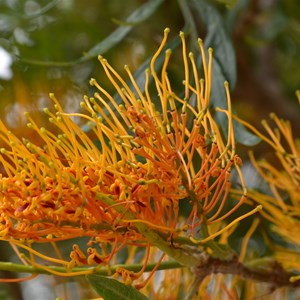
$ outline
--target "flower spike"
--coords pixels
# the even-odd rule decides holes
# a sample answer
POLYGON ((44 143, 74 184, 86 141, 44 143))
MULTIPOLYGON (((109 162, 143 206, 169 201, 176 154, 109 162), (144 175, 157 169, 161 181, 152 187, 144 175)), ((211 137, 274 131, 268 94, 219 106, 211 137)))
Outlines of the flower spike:
MULTIPOLYGON (((228 82, 225 85, 229 110, 219 110, 228 116, 228 138, 225 143, 210 110, 210 93, 212 85, 212 49, 208 49, 208 63, 202 41, 198 40, 204 71, 204 79, 198 74, 196 61, 193 53, 188 53, 184 33, 180 33, 184 69, 183 96, 174 93, 166 71, 171 60, 171 50, 166 50, 162 70, 158 71, 155 64, 166 43, 169 29, 165 29, 163 41, 150 62, 150 69, 145 72, 145 87, 140 88, 128 66, 124 66, 130 85, 119 74, 104 57, 98 57, 105 74, 120 97, 121 104, 94 78, 89 83, 98 90, 92 98, 85 96, 81 103, 82 113, 66 113, 54 95, 49 94, 54 104, 52 109, 44 109, 50 121, 60 132, 57 136, 45 128, 40 128, 28 114, 29 125, 45 143, 41 146, 24 139, 23 143, 7 130, 4 124, 0 123, 0 138, 7 147, 1 149, 0 160, 4 171, 0 178, 0 237, 2 241, 8 241, 20 249, 26 249, 30 254, 23 257, 26 262, 55 274, 60 273, 35 262, 37 258, 66 267, 62 276, 70 275, 73 268, 90 265, 101 266, 110 264, 123 247, 146 247, 148 260, 150 248, 157 247, 181 264, 191 266, 198 262, 197 257, 183 252, 180 246, 175 247, 168 241, 186 237, 187 243, 206 244, 213 250, 217 248, 210 242, 243 218, 261 209, 261 205, 226 226, 226 219, 244 203, 246 192, 244 184, 243 197, 228 211, 226 205, 230 186, 230 170, 239 167, 240 159, 236 156, 228 82), (57 259, 37 252, 34 243, 52 243, 82 237, 90 237, 89 247, 81 250, 75 243, 70 253, 70 260, 57 259), (87 133, 73 121, 74 117, 86 120, 91 130, 87 133), (180 203, 187 203, 190 208, 189 214, 184 220, 180 210, 180 203), (224 229, 214 232, 215 224, 225 224, 224 229), (154 82, 155 94, 150 88, 150 77, 154 82), (199 230, 203 234, 199 240, 199 230), (190 101, 196 98, 195 105, 190 101)), ((141 276, 142 272, 134 274, 118 270, 126 282, 141 276)), ((74 275, 82 275, 84 271, 74 271, 74 275)), ((86 274, 94 272, 89 268, 86 274)), ((242 174, 238 171, 242 183, 242 174)))

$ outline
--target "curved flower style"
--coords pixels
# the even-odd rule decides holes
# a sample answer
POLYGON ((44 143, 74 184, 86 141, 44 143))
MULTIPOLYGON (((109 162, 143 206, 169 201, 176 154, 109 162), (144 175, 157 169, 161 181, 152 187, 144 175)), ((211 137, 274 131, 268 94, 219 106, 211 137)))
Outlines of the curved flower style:
POLYGON ((239 167, 242 161, 235 153, 235 146, 228 83, 225 83, 229 110, 220 110, 228 116, 228 139, 224 142, 219 129, 212 116, 210 109, 210 99, 212 64, 212 49, 208 49, 208 63, 201 39, 199 43, 203 63, 204 79, 200 79, 193 53, 187 54, 184 33, 179 33, 182 43, 184 72, 183 95, 175 94, 166 72, 172 50, 166 50, 164 64, 159 75, 155 69, 155 63, 164 48, 169 30, 165 29, 163 42, 151 60, 150 70, 146 70, 145 87, 139 87, 128 66, 124 67, 131 84, 126 82, 103 57, 99 59, 105 73, 122 100, 119 104, 94 78, 89 82, 98 89, 93 98, 85 97, 81 106, 87 113, 65 113, 55 96, 51 94, 55 110, 45 109, 51 123, 55 124, 61 133, 57 136, 45 128, 40 128, 28 114, 29 126, 44 140, 44 146, 40 147, 25 139, 21 142, 0 122, 0 137, 8 148, 2 148, 0 158, 4 171, 0 179, 0 239, 11 243, 16 248, 23 248, 32 253, 30 257, 20 255, 23 260, 57 274, 34 261, 35 256, 66 267, 69 275, 79 275, 84 272, 71 272, 74 266, 108 264, 117 252, 125 246, 151 247, 155 246, 182 264, 192 266, 198 261, 191 255, 174 246, 181 239, 191 245, 204 245, 225 231, 241 218, 220 229, 226 222, 226 218, 245 201, 246 191, 239 167), (70 255, 71 261, 49 257, 34 250, 33 243, 49 243, 83 236, 90 237, 89 248, 85 251, 74 245, 70 255), (236 167, 243 183, 243 195, 237 203, 228 205, 226 201, 230 186, 230 170, 236 167), (87 120, 91 130, 87 133, 72 120, 73 116, 87 120), (180 203, 184 203, 188 211, 187 218, 181 216, 180 203), (154 80, 154 92, 150 88, 150 80, 154 80))
MULTIPOLYGON (((300 224, 299 216, 300 214, 300 146, 299 139, 295 138, 293 134, 291 124, 287 121, 278 118, 275 114, 269 115, 276 125, 273 130, 265 120, 262 123, 268 135, 264 135, 248 124, 242 121, 246 125, 264 141, 271 146, 278 160, 278 164, 271 163, 265 160, 256 160, 252 152, 250 154, 250 159, 263 179, 267 182, 270 189, 269 193, 264 193, 254 190, 249 190, 249 199, 253 200, 257 203, 263 205, 264 210, 260 212, 264 219, 270 221, 272 225, 272 230, 282 237, 287 242, 294 246, 292 247, 283 247, 281 244, 273 246, 276 260, 282 264, 286 269, 300 272, 299 255, 299 249, 294 248, 300 246, 299 232, 300 224)), ((292 276, 291 281, 300 280, 300 276, 292 276)), ((300 91, 297 91, 297 96, 300 104, 300 91)))

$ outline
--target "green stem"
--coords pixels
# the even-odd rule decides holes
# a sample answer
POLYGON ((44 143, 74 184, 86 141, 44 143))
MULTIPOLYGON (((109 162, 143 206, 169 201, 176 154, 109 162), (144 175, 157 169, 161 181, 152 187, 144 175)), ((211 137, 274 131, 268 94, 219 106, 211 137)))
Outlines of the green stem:
MULTIPOLYGON (((127 270, 137 272, 141 270, 144 264, 120 264, 116 265, 109 267, 111 268, 105 267, 96 270, 96 269, 92 267, 78 267, 72 268, 72 272, 76 273, 77 272, 87 271, 95 269, 94 275, 95 274, 106 276, 112 273, 116 272, 116 269, 121 267, 127 270)), ((9 262, 0 262, 0 270, 5 271, 23 273, 38 274, 53 275, 52 273, 44 269, 38 267, 34 267, 30 265, 25 265, 17 264, 9 262)), ((185 267, 174 261, 169 262, 163 262, 158 266, 157 270, 163 270, 180 268, 185 267)), ((66 267, 52 266, 47 266, 48 269, 54 271, 62 273, 67 273, 66 267)), ((146 266, 145 272, 151 272, 157 264, 155 263, 151 263, 146 266)))

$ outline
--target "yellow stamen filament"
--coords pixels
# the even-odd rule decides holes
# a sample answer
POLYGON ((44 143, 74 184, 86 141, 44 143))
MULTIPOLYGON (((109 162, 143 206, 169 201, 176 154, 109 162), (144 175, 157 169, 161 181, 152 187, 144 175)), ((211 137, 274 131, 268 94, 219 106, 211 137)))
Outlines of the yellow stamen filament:
MULTIPOLYGON (((201 53, 201 55, 203 63, 202 62, 204 73, 204 78, 205 90, 203 87, 203 93, 204 91, 203 97, 205 102, 205 106, 209 105, 208 104, 208 97, 207 99, 208 93, 208 83, 209 79, 208 75, 207 64, 205 51, 202 39, 198 39, 198 43, 201 53)), ((204 85, 203 86, 204 88, 204 85)))
POLYGON ((200 244, 205 243, 211 240, 220 235, 228 229, 245 218, 246 218, 263 209, 262 205, 258 205, 256 208, 245 214, 239 217, 217 232, 213 234, 212 233, 209 237, 202 240, 198 240, 191 237, 190 238, 191 241, 196 244, 200 244))
POLYGON ((253 220, 252 224, 247 232, 244 237, 242 243, 239 257, 239 261, 242 262, 245 260, 248 244, 250 238, 253 234, 257 228, 260 222, 261 221, 257 218, 258 219, 254 219, 254 222, 253 220))
MULTIPOLYGON (((26 250, 31 254, 33 254, 47 261, 48 261, 59 264, 64 265, 68 264, 65 261, 57 259, 52 258, 45 255, 44 255, 28 246, 25 245, 20 242, 13 241, 12 243, 13 243, 17 246, 26 250)), ((1 237, 0 236, 0 240, 5 241, 5 239, 1 237)))
POLYGON ((180 32, 180 36, 182 43, 183 60, 184 64, 185 82, 185 100, 188 101, 189 95, 189 72, 187 56, 186 46, 184 32, 180 32))
POLYGON ((129 220, 123 219, 122 218, 122 222, 129 223, 141 223, 146 224, 150 227, 158 229, 165 232, 174 232, 177 230, 175 230, 172 228, 171 228, 164 226, 157 225, 148 221, 140 219, 129 220))
POLYGON ((210 105, 209 104, 210 93, 211 89, 211 85, 212 69, 212 64, 213 56, 212 58, 213 50, 214 49, 210 48, 208 49, 209 57, 208 65, 207 76, 206 83, 205 96, 206 106, 210 105))
POLYGON ((201 90, 198 73, 196 64, 194 58, 194 56, 192 52, 190 52, 189 55, 190 60, 192 65, 194 78, 196 87, 195 93, 197 97, 197 101, 198 111, 201 111, 203 107, 202 105, 203 99, 201 96, 201 90))
POLYGON ((157 76, 157 74, 155 70, 155 63, 156 59, 157 59, 166 43, 168 35, 168 34, 170 31, 169 27, 164 30, 164 36, 162 41, 157 51, 153 56, 152 61, 151 59, 150 65, 151 73, 154 78, 156 85, 158 91, 161 96, 161 90, 159 82, 160 84, 160 82, 157 76))
POLYGON ((166 70, 171 54, 171 50, 169 49, 166 51, 164 63, 162 69, 162 82, 161 80, 162 88, 162 94, 160 94, 160 97, 162 105, 162 110, 164 123, 167 124, 169 123, 167 113, 167 106, 169 93, 167 89, 166 79, 167 77, 166 70))

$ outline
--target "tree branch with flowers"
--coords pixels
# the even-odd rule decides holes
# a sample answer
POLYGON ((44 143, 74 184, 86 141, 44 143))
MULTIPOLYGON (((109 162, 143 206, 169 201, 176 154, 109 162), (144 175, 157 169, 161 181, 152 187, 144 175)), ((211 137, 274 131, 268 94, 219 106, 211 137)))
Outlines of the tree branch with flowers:
POLYGON ((264 122, 268 137, 232 112, 229 83, 224 84, 226 108, 214 107, 211 102, 212 82, 214 61, 212 48, 207 49, 198 38, 198 54, 187 51, 186 32, 179 33, 182 51, 183 80, 182 91, 177 92, 168 73, 172 52, 166 45, 170 29, 166 28, 161 43, 145 71, 143 85, 139 84, 128 66, 124 67, 127 78, 123 78, 103 56, 98 57, 104 73, 117 94, 116 98, 94 78, 89 83, 97 90, 92 97, 85 96, 81 104, 81 112, 66 113, 54 94, 49 94, 54 106, 43 110, 57 130, 58 134, 38 125, 27 112, 28 125, 43 141, 42 147, 25 138, 20 140, 0 122, 0 138, 5 145, 1 150, 0 160, 3 170, 0 179, 0 240, 10 245, 19 259, 18 263, 0 262, 0 270, 30 274, 26 277, 10 279, 2 278, 1 282, 22 282, 43 274, 70 278, 86 275, 87 280, 104 299, 146 299, 146 295, 152 299, 165 299, 171 295, 181 295, 189 299, 218 299, 224 295, 229 299, 235 299, 242 293, 252 296, 251 291, 261 291, 259 283, 268 283, 271 291, 278 289, 291 289, 299 287, 298 250, 277 244, 271 256, 259 257, 247 249, 253 234, 262 226, 262 234, 267 245, 275 242, 265 231, 264 226, 270 226, 270 230, 297 246, 297 231, 298 219, 296 214, 299 197, 299 144, 293 137, 290 124, 271 115, 277 127, 274 131, 264 122), (268 195, 253 189, 248 190, 243 173, 242 159, 236 153, 235 120, 272 147, 283 167, 283 172, 276 169, 268 162, 259 162, 250 154, 253 165, 268 184, 273 195, 268 195), (230 245, 230 238, 246 219, 250 222, 238 251, 230 245), (61 252, 59 244, 66 240, 75 241, 67 254, 61 252), (79 126, 75 119, 85 119, 88 129, 79 126), (217 119, 218 115, 226 119, 226 129, 217 119), (53 255, 40 245, 50 245, 53 255), (161 60, 161 68, 156 67, 161 60))

